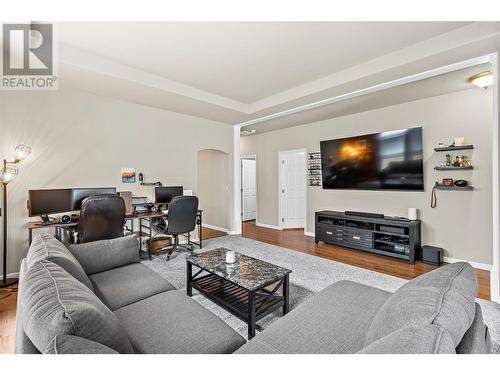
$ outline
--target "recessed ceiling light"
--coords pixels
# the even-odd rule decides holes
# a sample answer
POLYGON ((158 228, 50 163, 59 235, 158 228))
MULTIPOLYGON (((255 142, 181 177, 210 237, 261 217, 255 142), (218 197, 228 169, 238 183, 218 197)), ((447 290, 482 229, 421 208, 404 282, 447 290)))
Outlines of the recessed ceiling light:
POLYGON ((493 83, 494 77, 492 72, 490 71, 486 71, 474 75, 469 78, 468 82, 482 88, 486 88, 492 85, 493 83))
POLYGON ((239 133, 243 136, 246 136, 251 135, 256 133, 256 130, 254 129, 250 130, 243 130, 239 133))

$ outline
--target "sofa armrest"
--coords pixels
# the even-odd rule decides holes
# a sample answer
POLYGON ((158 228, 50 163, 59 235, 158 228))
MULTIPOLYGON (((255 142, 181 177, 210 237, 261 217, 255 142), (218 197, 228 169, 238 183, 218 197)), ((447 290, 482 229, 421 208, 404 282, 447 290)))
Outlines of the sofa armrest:
POLYGON ((466 332, 456 349, 458 354, 489 354, 491 351, 491 340, 489 336, 488 327, 484 324, 481 306, 476 301, 476 313, 473 321, 470 327, 466 332))
POLYGON ((134 235, 114 239, 97 241, 80 244, 76 244, 70 245, 69 250, 80 263, 85 271, 87 275, 98 273, 129 264, 140 262, 138 238, 134 235))

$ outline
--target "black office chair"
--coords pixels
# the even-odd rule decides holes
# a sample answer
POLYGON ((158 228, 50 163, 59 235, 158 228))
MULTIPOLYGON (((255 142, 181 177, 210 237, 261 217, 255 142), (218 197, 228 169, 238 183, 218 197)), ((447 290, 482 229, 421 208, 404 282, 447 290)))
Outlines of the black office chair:
POLYGON ((95 195, 85 198, 82 202, 78 227, 79 237, 79 243, 83 243, 101 240, 117 238, 123 236, 123 229, 125 221, 125 202, 120 196, 113 194, 104 194, 100 195, 95 195))
POLYGON ((179 249, 185 249, 192 253, 193 251, 193 246, 180 245, 178 235, 188 234, 187 235, 195 229, 196 225, 198 206, 198 198, 194 196, 176 196, 171 201, 168 207, 167 222, 166 234, 171 235, 174 240, 173 246, 170 249, 167 256, 167 261, 170 260, 170 257, 173 252, 179 249))

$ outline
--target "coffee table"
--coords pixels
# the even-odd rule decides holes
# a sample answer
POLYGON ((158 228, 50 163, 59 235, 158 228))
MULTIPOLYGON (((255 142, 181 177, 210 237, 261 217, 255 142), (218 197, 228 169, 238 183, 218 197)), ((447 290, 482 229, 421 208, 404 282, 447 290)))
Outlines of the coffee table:
POLYGON ((255 328, 256 322, 280 307, 284 316, 289 310, 289 276, 291 270, 251 257, 236 252, 236 261, 232 264, 227 264, 225 260, 227 249, 219 248, 198 254, 193 254, 186 258, 187 264, 187 295, 192 297, 192 289, 198 290, 204 296, 248 324, 248 340, 255 336, 255 328))

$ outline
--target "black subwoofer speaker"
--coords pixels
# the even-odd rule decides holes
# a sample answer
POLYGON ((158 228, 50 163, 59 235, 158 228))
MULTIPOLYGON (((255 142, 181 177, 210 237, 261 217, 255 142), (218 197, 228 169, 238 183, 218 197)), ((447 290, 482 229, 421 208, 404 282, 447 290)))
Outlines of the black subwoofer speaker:
POLYGON ((443 261, 443 249, 438 247, 430 246, 422 246, 421 251, 421 259, 423 263, 426 263, 441 266, 443 261))

